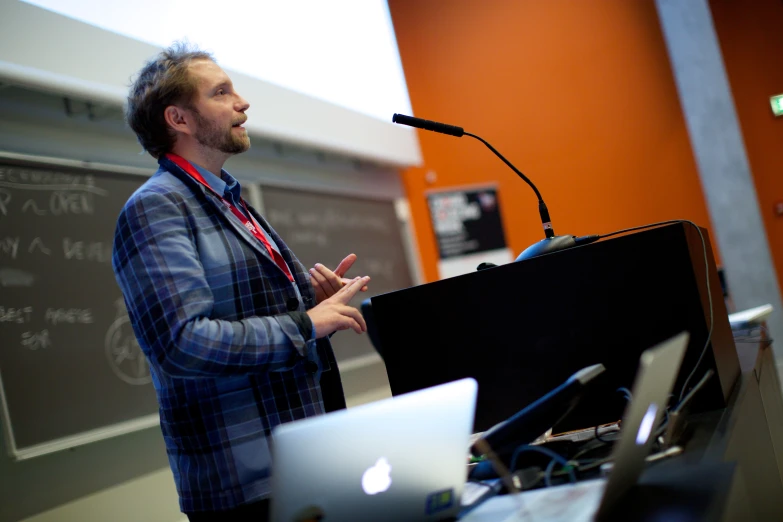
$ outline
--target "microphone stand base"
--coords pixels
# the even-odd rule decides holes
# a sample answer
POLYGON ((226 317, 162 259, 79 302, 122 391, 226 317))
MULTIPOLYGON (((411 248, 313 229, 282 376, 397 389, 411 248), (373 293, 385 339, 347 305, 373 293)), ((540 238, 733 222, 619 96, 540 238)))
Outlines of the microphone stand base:
POLYGON ((564 236, 555 236, 550 238, 546 238, 532 245, 523 251, 516 259, 516 262, 565 249, 576 247, 575 236, 566 235, 564 236))

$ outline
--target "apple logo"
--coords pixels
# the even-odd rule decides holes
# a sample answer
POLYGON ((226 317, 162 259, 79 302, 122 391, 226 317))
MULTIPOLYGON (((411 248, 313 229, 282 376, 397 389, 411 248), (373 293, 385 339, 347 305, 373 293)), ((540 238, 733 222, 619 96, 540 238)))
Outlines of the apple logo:
POLYGON ((637 445, 644 445, 648 440, 652 431, 657 413, 657 405, 654 403, 649 406, 643 418, 637 433, 636 442, 637 445))
POLYGON ((369 495, 374 495, 388 490, 392 482, 390 474, 392 468, 385 457, 380 457, 374 465, 368 468, 364 473, 362 477, 362 487, 365 493, 369 495))

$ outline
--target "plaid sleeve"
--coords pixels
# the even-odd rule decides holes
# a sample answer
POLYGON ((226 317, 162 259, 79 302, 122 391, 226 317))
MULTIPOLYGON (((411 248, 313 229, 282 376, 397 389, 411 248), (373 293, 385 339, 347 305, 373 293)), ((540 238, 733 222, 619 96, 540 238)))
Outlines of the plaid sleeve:
POLYGON ((114 239, 113 265, 117 280, 123 292, 135 333, 148 357, 158 362, 161 370, 173 376, 188 377, 229 374, 253 373, 287 369, 295 356, 295 352, 304 355, 305 340, 293 318, 288 314, 263 317, 253 316, 233 321, 210 318, 215 300, 200 259, 194 232, 194 217, 190 215, 184 197, 179 194, 149 191, 132 196, 119 217, 114 239))

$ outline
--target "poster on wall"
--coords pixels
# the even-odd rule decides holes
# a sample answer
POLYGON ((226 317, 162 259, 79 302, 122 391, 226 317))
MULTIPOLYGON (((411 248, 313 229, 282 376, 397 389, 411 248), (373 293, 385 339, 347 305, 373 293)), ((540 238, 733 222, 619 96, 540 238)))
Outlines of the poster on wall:
POLYGON ((457 189, 431 191, 427 193, 428 204, 438 246, 439 256, 438 267, 440 279, 452 277, 475 271, 480 263, 485 262, 500 265, 512 261, 513 257, 506 243, 499 206, 496 186, 482 186, 457 189))

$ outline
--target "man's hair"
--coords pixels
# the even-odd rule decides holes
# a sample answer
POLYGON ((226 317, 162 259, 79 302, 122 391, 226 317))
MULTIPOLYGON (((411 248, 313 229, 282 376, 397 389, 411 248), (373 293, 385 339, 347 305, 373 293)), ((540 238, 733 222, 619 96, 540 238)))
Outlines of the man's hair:
POLYGON ((189 75, 188 66, 195 60, 208 60, 215 61, 211 54, 185 42, 176 42, 152 59, 142 68, 129 93, 126 114, 126 120, 137 136, 140 143, 147 152, 156 159, 173 149, 176 136, 174 131, 167 124, 164 117, 164 111, 168 106, 178 104, 190 107, 197 89, 197 81, 189 75))

